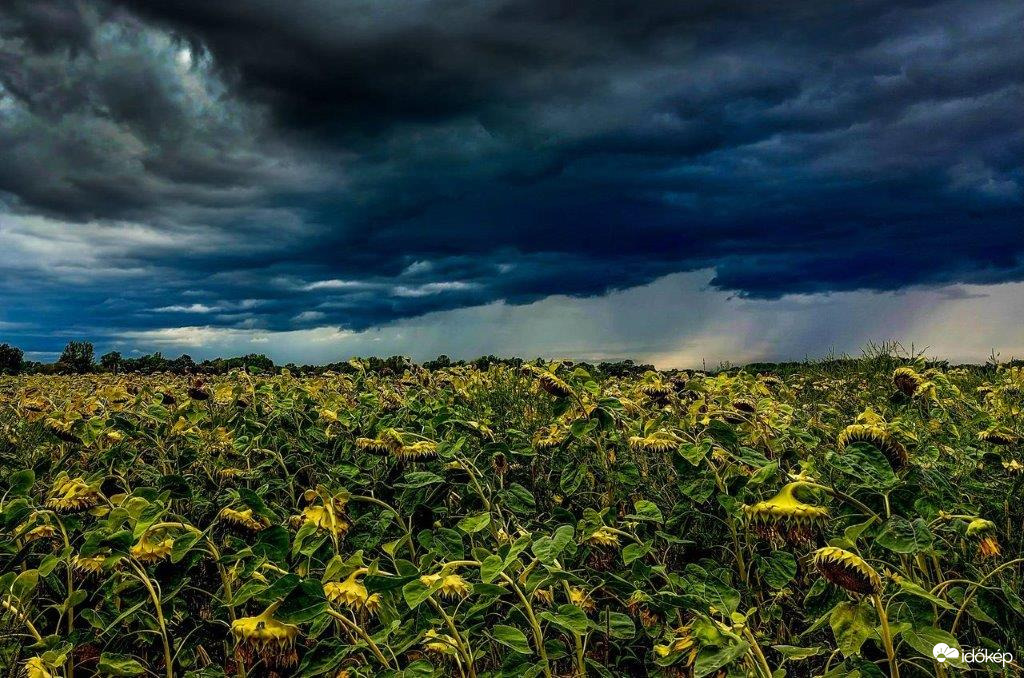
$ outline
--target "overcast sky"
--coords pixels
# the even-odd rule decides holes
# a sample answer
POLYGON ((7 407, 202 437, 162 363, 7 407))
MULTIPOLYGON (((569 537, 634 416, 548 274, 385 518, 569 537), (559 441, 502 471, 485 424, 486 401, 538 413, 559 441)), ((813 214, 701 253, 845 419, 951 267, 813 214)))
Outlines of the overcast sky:
POLYGON ((895 0, 831 1, 337 0, 4 0, 0 5, 0 338, 46 359, 72 338, 91 338, 100 350, 186 352, 197 358, 257 351, 281 361, 328 361, 366 353, 469 357, 488 353, 652 360, 664 367, 855 352, 867 341, 898 338, 952 359, 983 361, 992 350, 1024 356, 1024 8, 1020 0, 895 0))

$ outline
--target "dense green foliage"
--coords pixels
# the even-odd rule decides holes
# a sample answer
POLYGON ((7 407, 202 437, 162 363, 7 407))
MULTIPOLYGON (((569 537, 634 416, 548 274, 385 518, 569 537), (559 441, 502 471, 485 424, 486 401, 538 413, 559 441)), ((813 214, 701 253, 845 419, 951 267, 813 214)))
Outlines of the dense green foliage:
POLYGON ((807 364, 778 376, 749 372, 604 374, 569 364, 414 367, 373 372, 356 360, 343 373, 254 375, 240 371, 206 381, 171 374, 2 377, 0 394, 0 665, 6 675, 307 676, 545 675, 944 676, 963 660, 934 661, 932 646, 1024 650, 1022 454, 1024 373, 1020 368, 949 369, 877 357, 823 368, 807 364))

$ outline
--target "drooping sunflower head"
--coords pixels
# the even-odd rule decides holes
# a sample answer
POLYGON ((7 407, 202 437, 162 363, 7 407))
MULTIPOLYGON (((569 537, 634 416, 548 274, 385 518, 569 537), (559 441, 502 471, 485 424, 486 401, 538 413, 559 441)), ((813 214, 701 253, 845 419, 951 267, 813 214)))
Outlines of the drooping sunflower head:
POLYGON ((531 375, 535 377, 539 388, 553 396, 560 398, 568 396, 573 392, 570 385, 551 371, 531 365, 523 365, 523 373, 526 375, 531 375))
POLYGON ((53 675, 42 658, 37 656, 29 659, 25 662, 24 669, 26 678, 53 678, 53 675))
POLYGON ((747 414, 752 414, 756 412, 756 404, 752 399, 744 397, 737 397, 732 400, 731 404, 734 409, 747 414))
POLYGON ((639 386, 639 391, 653 401, 659 404, 667 403, 668 397, 672 391, 671 385, 665 382, 659 374, 655 372, 648 372, 644 375, 643 380, 639 386))
POLYGON ((619 538, 617 534, 605 526, 602 526, 592 533, 586 540, 589 544, 601 547, 616 547, 619 543, 619 538))
POLYGON ((995 445, 1004 446, 1008 446, 1013 445, 1019 441, 1019 438, 1011 431, 1005 428, 999 427, 993 427, 979 433, 978 437, 980 441, 995 445))
POLYGON ((441 633, 433 629, 429 629, 424 634, 422 642, 425 649, 430 652, 442 655, 452 655, 456 654, 457 642, 452 636, 441 633))
POLYGON ((420 582, 425 586, 432 587, 436 584, 440 583, 438 591, 442 597, 454 599, 467 597, 472 592, 472 586, 464 578, 457 574, 428 574, 420 577, 420 582))
POLYGON ((676 449, 682 441, 675 435, 671 432, 659 429, 645 436, 631 436, 629 440, 629 446, 635 450, 640 450, 651 453, 664 453, 676 449))
POLYGON ((379 609, 382 597, 377 593, 369 594, 364 584, 357 579, 368 572, 367 568, 358 568, 348 575, 344 581, 336 582, 328 582, 323 585, 325 595, 329 601, 337 605, 343 605, 357 611, 364 611, 371 614, 376 613, 379 609))
POLYGON ((567 437, 568 433, 563 427, 556 423, 539 429, 535 434, 533 440, 533 445, 539 450, 554 448, 562 444, 567 437))
POLYGON ((838 446, 843 449, 855 443, 867 443, 879 450, 887 459, 894 470, 899 470, 905 468, 909 460, 909 456, 905 447, 881 425, 875 424, 853 424, 846 427, 839 435, 837 441, 838 446))
POLYGON ((142 563, 153 563, 163 559, 170 555, 173 549, 174 543, 174 539, 168 538, 162 540, 155 538, 152 532, 146 532, 130 550, 132 556, 142 563))
POLYGON ((663 661, 674 664, 678 662, 685 666, 690 666, 694 663, 699 650, 690 623, 670 631, 665 643, 654 645, 655 656, 663 661))
POLYGON ((551 587, 539 587, 534 590, 533 595, 534 600, 545 606, 552 606, 554 599, 554 593, 551 587))
POLYGON ((101 496, 99 491, 100 483, 88 483, 80 476, 71 479, 63 471, 55 480, 45 506, 57 511, 66 512, 82 511, 100 504, 101 496))
POLYGON ((322 504, 316 504, 304 508, 301 514, 292 517, 291 521, 297 528, 306 523, 311 523, 319 530, 334 534, 335 536, 340 537, 347 533, 351 526, 342 513, 335 507, 328 507, 322 504))
POLYGON ((894 369, 892 376, 892 380, 895 387, 904 395, 910 397, 914 396, 919 388, 925 381, 913 368, 905 366, 894 369))
POLYGON ((385 429, 375 438, 363 437, 357 438, 356 443, 357 449, 373 454, 382 455, 386 455, 391 453, 402 447, 403 441, 396 431, 392 429, 385 429))
POLYGON ((1001 548, 996 535, 996 525, 991 521, 980 518, 976 518, 969 523, 966 532, 967 536, 977 538, 979 542, 978 554, 983 558, 989 558, 999 556, 1001 552, 1001 548))
POLYGON ((299 633, 299 626, 275 619, 274 614, 280 603, 274 603, 258 616, 237 618, 231 625, 231 631, 236 641, 236 646, 241 656, 251 663, 258 656, 270 668, 286 668, 298 664, 298 655, 295 646, 299 633))
POLYGON ((575 587, 569 587, 568 595, 570 603, 582 609, 586 612, 591 612, 596 609, 596 605, 590 594, 579 588, 575 587))
POLYGON ((253 510, 249 508, 238 510, 228 507, 226 507, 219 512, 219 517, 226 522, 234 526, 253 532, 258 532, 269 527, 269 521, 263 516, 254 516, 253 510))
POLYGON ((87 576, 99 574, 103 569, 109 554, 104 553, 88 556, 74 555, 71 561, 72 569, 78 573, 87 576))
POLYGON ((851 552, 836 547, 826 546, 816 551, 813 557, 814 564, 825 578, 832 583, 850 592, 864 595, 881 593, 882 587, 882 582, 878 573, 859 556, 851 552))
POLYGON ((429 440, 419 440, 408 444, 402 445, 392 451, 396 458, 411 461, 420 461, 435 458, 438 453, 438 447, 437 443, 429 440))
POLYGON ((750 505, 744 505, 742 509, 751 529, 764 538, 783 537, 789 544, 805 544, 813 540, 818 528, 828 517, 829 513, 827 508, 806 503, 798 499, 795 494, 801 483, 793 482, 784 486, 775 497, 750 505))

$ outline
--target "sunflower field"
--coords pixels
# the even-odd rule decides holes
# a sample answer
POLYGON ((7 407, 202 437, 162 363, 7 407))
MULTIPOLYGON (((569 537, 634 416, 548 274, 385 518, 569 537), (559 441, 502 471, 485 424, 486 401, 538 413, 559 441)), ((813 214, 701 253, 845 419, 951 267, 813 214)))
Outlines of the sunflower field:
POLYGON ((461 676, 953 676, 965 671, 1017 676, 1024 647, 1024 369, 1017 367, 966 368, 877 358, 777 371, 661 372, 612 377, 566 362, 372 372, 358 359, 346 370, 316 376, 232 374, 213 377, 104 374, 0 377, 0 676, 108 676, 461 676), (986 650, 987 661, 970 663, 968 649, 986 650))

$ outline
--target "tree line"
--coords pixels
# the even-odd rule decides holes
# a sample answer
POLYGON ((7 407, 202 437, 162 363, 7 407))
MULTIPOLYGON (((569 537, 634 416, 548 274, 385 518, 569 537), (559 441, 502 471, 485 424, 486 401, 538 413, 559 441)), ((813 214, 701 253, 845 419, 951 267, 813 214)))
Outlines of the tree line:
MULTIPOLYGON (((274 373, 284 369, 298 375, 318 374, 330 371, 344 373, 360 371, 399 374, 415 366, 411 359, 404 356, 370 357, 318 365, 277 364, 264 354, 251 354, 235 357, 210 359, 197 362, 187 353, 175 358, 164 357, 160 352, 128 358, 117 351, 111 351, 96 358, 93 344, 88 341, 71 341, 65 347, 59 358, 52 363, 25 360, 23 350, 5 343, 0 344, 0 375, 34 374, 138 373, 147 374, 168 372, 178 374, 223 374, 239 369, 254 373, 274 373)), ((489 355, 470 360, 453 360, 445 354, 425 362, 420 367, 431 371, 456 366, 473 366, 484 371, 491 365, 503 364, 518 367, 524 362, 522 358, 505 358, 489 355)), ((595 364, 577 363, 591 371, 596 371, 609 376, 639 375, 655 368, 651 365, 625 360, 595 364)))

